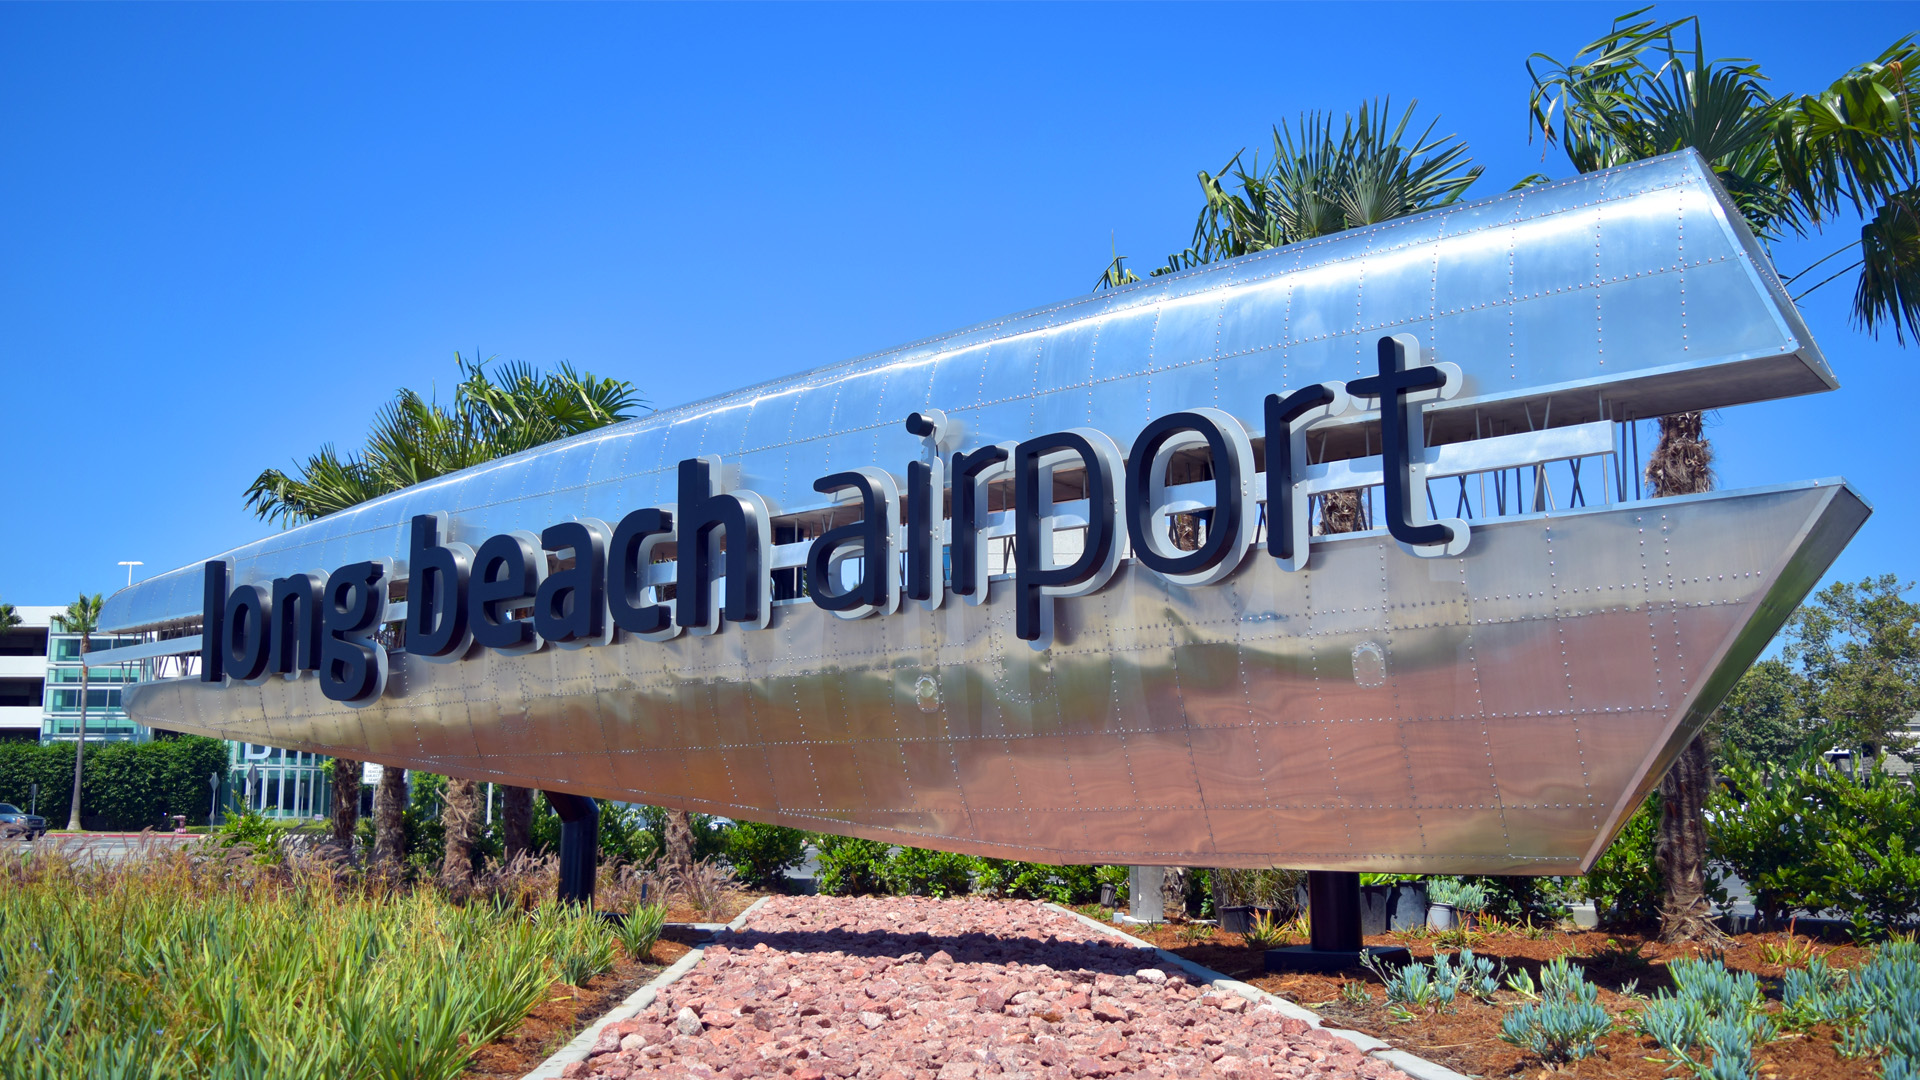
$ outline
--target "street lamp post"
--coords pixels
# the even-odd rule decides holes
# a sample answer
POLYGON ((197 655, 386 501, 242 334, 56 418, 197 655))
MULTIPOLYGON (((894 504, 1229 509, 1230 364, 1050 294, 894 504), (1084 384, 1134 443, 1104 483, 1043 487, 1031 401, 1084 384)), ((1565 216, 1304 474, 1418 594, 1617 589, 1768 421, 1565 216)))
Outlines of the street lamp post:
POLYGON ((218 795, 220 784, 220 776, 217 771, 210 775, 209 782, 211 793, 210 811, 208 824, 211 829, 216 823, 215 819, 218 815, 218 795))
POLYGON ((143 561, 135 560, 122 560, 117 564, 127 568, 128 580, 128 585, 131 585, 133 578, 133 568, 144 565, 143 561))

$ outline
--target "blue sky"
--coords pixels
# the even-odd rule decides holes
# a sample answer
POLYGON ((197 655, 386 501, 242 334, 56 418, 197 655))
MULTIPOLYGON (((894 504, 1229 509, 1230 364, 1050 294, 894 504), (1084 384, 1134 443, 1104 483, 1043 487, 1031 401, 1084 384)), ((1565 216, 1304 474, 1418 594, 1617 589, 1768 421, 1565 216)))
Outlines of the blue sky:
MULTIPOLYGON (((1308 109, 1348 110, 1375 94, 1411 101, 1469 142, 1490 196, 1531 171, 1567 175, 1564 160, 1527 141, 1525 58, 1536 50, 1567 57, 1630 5, 1004 6, 7 5, 0 8, 0 381, 4 389, 7 459, 0 477, 0 600, 50 604, 124 583, 120 559, 142 559, 145 574, 193 561, 268 531, 241 504, 251 477, 331 442, 357 446, 371 412, 399 386, 450 388, 455 349, 628 378, 662 407, 1084 293, 1107 260, 1111 235, 1143 270, 1186 243, 1198 202, 1194 173, 1267 141, 1270 124, 1308 109)), ((1917 527, 1904 405, 1916 353, 1848 326, 1848 286, 1836 282, 1802 308, 1844 385, 1837 394, 1726 410, 1712 420, 1722 487, 1845 474, 1878 509, 1835 573, 1920 575, 1907 536, 1917 527)), ((1915 4, 1660 6, 1658 15, 1704 14, 1710 52, 1761 59, 1779 92, 1815 89, 1920 25, 1915 4)), ((1846 230, 1776 250, 1789 274, 1850 238, 1846 230)))

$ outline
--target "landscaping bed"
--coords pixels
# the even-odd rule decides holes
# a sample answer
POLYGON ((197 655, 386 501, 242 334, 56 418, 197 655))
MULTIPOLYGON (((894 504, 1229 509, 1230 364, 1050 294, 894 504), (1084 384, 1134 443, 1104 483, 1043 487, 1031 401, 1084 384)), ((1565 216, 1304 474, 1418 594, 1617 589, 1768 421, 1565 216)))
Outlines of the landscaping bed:
POLYGON ((662 971, 690 951, 690 946, 664 937, 654 945, 645 963, 620 956, 612 970, 589 979, 579 988, 555 981, 544 1000, 530 1011, 518 1027, 478 1049, 463 1076, 478 1080, 515 1080, 529 1072, 601 1016, 659 975, 662 971))
POLYGON ((1788 1023, 1781 1000, 1781 984, 1789 970, 1803 970, 1816 958, 1837 969, 1857 969, 1871 960, 1871 950, 1848 944, 1826 944, 1784 934, 1737 935, 1717 954, 1696 947, 1663 945, 1645 934, 1504 929, 1500 932, 1394 933, 1367 937, 1369 945, 1401 945, 1426 962, 1439 952, 1456 959, 1462 947, 1494 962, 1503 975, 1521 972, 1537 987, 1548 962, 1566 956, 1596 988, 1595 1000, 1612 1022, 1611 1030, 1597 1038, 1591 1055, 1553 1064, 1501 1038, 1506 1013, 1535 999, 1503 986, 1483 999, 1462 993, 1446 1008, 1413 1008, 1391 1002, 1379 976, 1366 971, 1349 975, 1267 974, 1263 949, 1247 945, 1241 935, 1163 924, 1121 927, 1130 934, 1193 961, 1315 1010, 1332 1026, 1357 1030, 1465 1074, 1490 1077, 1555 1076, 1652 1080, 1688 1075, 1672 1054, 1634 1028, 1633 1019, 1655 997, 1676 990, 1669 965, 1682 957, 1720 959, 1729 972, 1755 975, 1764 998, 1760 1007, 1779 1029, 1778 1038, 1755 1041, 1752 1075, 1762 1078, 1833 1080, 1881 1075, 1873 1057, 1845 1057, 1839 1051, 1840 1032, 1832 1023, 1788 1023))

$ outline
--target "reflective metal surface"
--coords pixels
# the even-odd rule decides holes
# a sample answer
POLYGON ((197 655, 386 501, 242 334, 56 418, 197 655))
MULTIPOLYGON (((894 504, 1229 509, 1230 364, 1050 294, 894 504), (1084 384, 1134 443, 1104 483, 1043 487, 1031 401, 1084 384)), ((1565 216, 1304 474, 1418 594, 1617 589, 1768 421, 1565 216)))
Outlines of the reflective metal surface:
POLYGON ((908 606, 892 617, 845 621, 804 602, 779 608, 771 630, 510 656, 489 652, 456 665, 396 654, 387 697, 360 711, 325 702, 312 679, 223 688, 186 679, 129 688, 125 707, 146 724, 416 768, 968 852, 1035 860, 1447 872, 1581 872, 1864 520, 1867 508, 1844 484, 1825 482, 1480 522, 1466 556, 1415 560, 1378 532, 1317 541, 1309 570, 1287 574, 1259 549, 1223 584, 1183 590, 1127 561, 1104 591, 1060 603, 1053 647, 1035 652, 1013 636, 1011 604, 908 606))
MULTIPOLYGON (((716 453, 781 514, 829 506, 812 481, 837 469, 873 466, 899 471, 917 455, 918 441, 901 426, 909 411, 938 407, 963 427, 962 449, 1085 425, 1103 430, 1125 447, 1150 419, 1177 410, 1215 406, 1260 431, 1264 395, 1367 374, 1380 336, 1412 333, 1433 361, 1457 364, 1467 377, 1463 392, 1429 411, 1429 446, 1543 428, 1714 407, 1833 388, 1835 381, 1751 236, 1695 154, 1687 152, 1277 249, 1061 304, 677 408, 442 478, 229 551, 240 583, 375 558, 406 558, 406 522, 414 513, 449 511, 458 535, 480 537, 590 515, 613 521, 629 510, 671 501, 677 461, 716 453)), ((197 621, 202 598, 199 561, 124 589, 108 600, 103 622, 115 630, 177 627, 197 621)), ((1351 416, 1315 433, 1317 458, 1361 458, 1380 445, 1370 419, 1351 416)), ((760 643, 729 642, 714 649, 759 649, 760 643)))

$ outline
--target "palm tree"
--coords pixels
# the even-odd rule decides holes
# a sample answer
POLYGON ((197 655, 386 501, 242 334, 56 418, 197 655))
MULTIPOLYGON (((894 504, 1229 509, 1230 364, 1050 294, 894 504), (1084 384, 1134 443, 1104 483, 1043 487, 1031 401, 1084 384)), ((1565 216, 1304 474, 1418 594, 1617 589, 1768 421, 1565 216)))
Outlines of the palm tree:
POLYGON ((22 619, 14 605, 0 602, 0 632, 21 625, 22 619))
MULTIPOLYGON (((1903 344, 1905 331, 1920 333, 1920 168, 1916 160, 1913 91, 1920 83, 1920 49, 1903 37, 1876 59, 1843 75, 1820 94, 1777 98, 1767 92, 1759 65, 1747 60, 1707 59, 1697 17, 1657 24, 1640 9, 1615 20, 1611 31, 1564 63, 1539 53, 1529 60, 1531 120, 1547 146, 1558 144, 1578 171, 1591 171, 1691 147, 1704 157, 1762 242, 1817 233, 1834 217, 1848 211, 1864 219, 1859 238, 1789 279, 1789 284, 1846 251, 1858 248, 1858 259, 1798 294, 1796 300, 1856 268, 1860 271, 1853 306, 1854 322, 1875 336, 1888 323, 1903 344)), ((1706 832, 1703 808, 1712 780, 1705 737, 1697 737, 1683 750, 1661 784, 1662 812, 1657 853, 1665 884, 1662 936, 1671 942, 1717 939, 1706 891, 1706 832)), ((1660 418, 1659 441, 1646 469, 1655 498, 1695 493, 1712 489, 1712 449, 1703 436, 1701 414, 1693 412, 1660 418)))
POLYGON ((84 655, 90 651, 92 633, 98 632, 103 602, 102 596, 97 593, 90 597, 83 593, 62 612, 52 617, 61 632, 80 635, 81 673, 80 710, 68 831, 81 831, 81 790, 89 689, 89 670, 84 655))
MULTIPOLYGON (((271 468, 262 471, 246 491, 247 506, 261 518, 288 526, 313 520, 420 482, 542 444, 630 418, 647 405, 629 381, 599 378, 565 364, 546 374, 518 361, 489 369, 490 361, 454 355, 460 377, 450 407, 405 388, 376 413, 364 450, 344 456, 327 444, 291 474, 271 468)), ((376 794, 376 859, 400 860, 405 771, 387 768, 376 794)), ((350 846, 358 815, 359 763, 341 759, 333 768, 335 840, 350 846)), ((472 819, 475 787, 467 784, 449 786, 449 810, 459 821, 472 819)), ((518 798, 510 787, 507 802, 509 835, 529 833, 528 822, 510 820, 519 807, 530 817, 531 797, 518 798)), ((472 841, 469 830, 458 833, 469 861, 472 841)), ((453 857, 455 831, 449 831, 449 857, 453 857)))
MULTIPOLYGON (((1266 167, 1242 165, 1245 149, 1231 157, 1219 174, 1198 173, 1204 201, 1195 225, 1191 245, 1151 272, 1155 276, 1427 210, 1456 201, 1480 177, 1483 168, 1471 165, 1467 146, 1452 135, 1434 136, 1435 120, 1409 141, 1417 101, 1390 123, 1391 102, 1382 99, 1346 115, 1336 136, 1331 113, 1302 113, 1297 128, 1285 121, 1272 128, 1273 156, 1266 167), (1238 191, 1228 190, 1228 174, 1238 191)), ((1116 253, 1095 291, 1138 280, 1116 253)))

